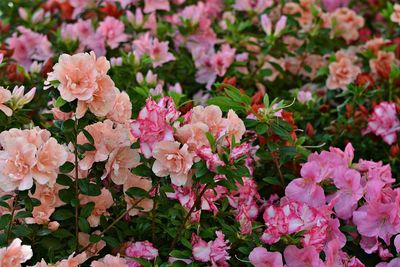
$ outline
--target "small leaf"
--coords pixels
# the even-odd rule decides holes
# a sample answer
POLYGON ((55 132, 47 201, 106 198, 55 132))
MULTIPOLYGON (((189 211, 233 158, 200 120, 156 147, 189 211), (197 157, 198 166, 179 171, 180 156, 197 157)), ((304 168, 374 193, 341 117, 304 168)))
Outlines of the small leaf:
POLYGON ((133 197, 150 197, 147 191, 141 188, 136 187, 132 187, 130 188, 125 192, 128 196, 133 197))
POLYGON ((85 218, 79 217, 78 220, 79 229, 83 232, 85 233, 89 233, 90 231, 90 226, 88 222, 85 218))
POLYGON ((70 173, 74 168, 75 167, 73 163, 71 162, 67 162, 65 163, 59 168, 61 173, 70 173))
POLYGON ((52 216, 54 220, 58 221, 59 220, 66 220, 71 218, 75 216, 74 215, 70 210, 66 209, 59 209, 55 211, 52 216))
POLYGON ((86 218, 90 216, 95 205, 95 203, 93 202, 89 202, 89 203, 82 207, 81 211, 80 212, 80 216, 84 218, 86 218))

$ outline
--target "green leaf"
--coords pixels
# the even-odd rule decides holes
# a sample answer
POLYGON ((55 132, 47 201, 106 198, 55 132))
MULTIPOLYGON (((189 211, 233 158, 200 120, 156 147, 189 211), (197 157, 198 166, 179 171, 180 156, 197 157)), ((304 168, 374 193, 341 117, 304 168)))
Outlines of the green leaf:
POLYGON ((28 211, 22 211, 18 212, 15 216, 16 219, 18 219, 32 217, 32 213, 28 211))
POLYGON ((78 225, 80 230, 85 233, 89 233, 90 231, 90 226, 88 222, 85 218, 79 217, 78 220, 78 225))
POLYGON ((5 214, 1 216, 0 217, 0 230, 2 230, 6 228, 10 222, 12 217, 11 214, 5 214))
POLYGON ((65 163, 61 166, 60 167, 59 169, 61 173, 70 173, 74 168, 75 167, 73 163, 71 162, 67 162, 65 163))
POLYGON ((90 144, 94 145, 94 140, 92 136, 91 135, 87 130, 83 129, 82 131, 85 136, 90 144))
POLYGON ((58 230, 52 233, 53 236, 58 238, 62 238, 71 237, 74 235, 72 233, 65 229, 59 228, 58 230))
POLYGON ((136 187, 132 187, 130 188, 125 192, 128 196, 133 197, 150 197, 147 191, 141 188, 136 187))
POLYGON ((75 121, 71 119, 67 120, 62 123, 61 129, 66 132, 72 132, 74 129, 75 125, 75 121))
POLYGON ((102 239, 109 245, 112 247, 116 247, 120 245, 120 243, 116 238, 109 236, 104 236, 102 239))
POLYGON ((44 228, 39 230, 36 232, 37 237, 38 236, 45 236, 51 234, 52 232, 50 229, 44 228))
POLYGON ((72 186, 73 184, 73 180, 68 176, 64 174, 59 174, 57 178, 57 183, 61 185, 68 186, 72 186))
POLYGON ((78 182, 78 184, 82 194, 90 196, 99 196, 101 193, 101 187, 98 185, 94 183, 90 183, 88 180, 84 179, 80 179, 78 182))
POLYGON ((151 177, 153 174, 152 170, 147 166, 143 164, 140 165, 133 169, 132 170, 131 172, 139 176, 146 177, 151 177))
POLYGON ((171 250, 170 256, 177 258, 186 259, 190 259, 191 257, 191 252, 188 251, 174 250, 172 252, 171 250))
POLYGON ((95 203, 93 202, 89 202, 89 203, 82 207, 81 211, 80 212, 80 216, 84 218, 86 218, 90 216, 92 212, 95 205, 95 203))
POLYGON ((59 209, 55 211, 52 216, 54 220, 59 221, 66 220, 71 218, 75 216, 74 215, 69 209, 59 209))
POLYGON ((89 241, 92 243, 96 243, 102 240, 101 236, 100 236, 93 234, 91 236, 90 234, 89 241))
POLYGON ((67 103, 64 99, 63 99, 60 97, 62 96, 58 97, 55 103, 55 107, 59 108, 63 106, 63 105, 67 103))
POLYGON ((269 184, 274 185, 281 185, 281 184, 278 178, 274 177, 267 177, 263 178, 263 180, 264 181, 269 184))

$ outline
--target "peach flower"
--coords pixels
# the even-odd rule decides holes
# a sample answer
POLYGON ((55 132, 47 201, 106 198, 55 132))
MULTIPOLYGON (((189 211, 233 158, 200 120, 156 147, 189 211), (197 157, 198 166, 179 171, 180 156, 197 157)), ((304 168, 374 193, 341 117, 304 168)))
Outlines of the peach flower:
POLYGON ((19 238, 15 238, 12 242, 8 247, 2 248, 0 250, 0 266, 5 267, 20 267, 22 262, 23 263, 28 260, 33 256, 33 252, 32 251, 31 246, 26 245, 22 245, 21 246, 22 242, 19 238))
POLYGON ((231 141, 233 136, 235 137, 235 141, 238 142, 242 139, 242 137, 246 130, 244 123, 233 110, 229 110, 227 116, 227 133, 226 133, 228 140, 229 144, 231 141))
MULTIPOLYGON (((142 188, 146 191, 147 191, 151 190, 152 186, 152 181, 146 178, 137 176, 133 174, 129 173, 129 174, 123 186, 123 189, 125 193, 129 188, 134 187, 142 188)), ((136 206, 142 208, 141 210, 134 208, 128 212, 130 216, 134 216, 138 215, 141 211, 146 212, 150 211, 153 207, 153 201, 154 200, 145 198, 146 199, 141 200, 136 206)), ((126 195, 125 196, 125 200, 127 203, 127 209, 130 209, 134 203, 135 203, 139 200, 137 198, 133 198, 126 195)))
MULTIPOLYGON (((109 155, 114 149, 119 147, 128 146, 131 144, 130 137, 130 130, 125 125, 117 124, 115 128, 113 122, 109 120, 105 120, 104 122, 99 122, 85 127, 85 130, 88 131, 93 138, 96 151, 86 151, 83 159, 79 163, 79 167, 83 170, 89 170, 92 166, 94 162, 99 162, 107 160, 109 155)), ((78 144, 84 144, 89 142, 83 133, 78 133, 78 144)))
POLYGON ((280 75, 280 71, 273 65, 270 63, 273 63, 280 66, 283 70, 284 66, 284 60, 280 58, 276 58, 269 55, 267 55, 264 59, 264 65, 263 63, 262 69, 268 69, 272 71, 271 75, 267 76, 264 77, 264 79, 272 82, 273 81, 280 75))
POLYGON ((103 258, 97 261, 94 261, 91 263, 91 267, 128 267, 128 264, 127 264, 125 259, 121 258, 119 254, 116 255, 118 256, 107 255, 103 258))
POLYGON ((376 59, 371 59, 369 63, 371 70, 373 74, 385 79, 389 78, 392 66, 395 62, 395 54, 392 52, 379 51, 376 59))
POLYGON ((55 210, 55 208, 49 206, 44 203, 42 203, 42 205, 33 208, 33 209, 31 218, 26 218, 25 221, 28 224, 45 224, 49 223, 50 219, 49 219, 55 210))
POLYGON ((361 73, 361 69, 357 66, 352 63, 348 58, 343 57, 339 61, 331 63, 329 66, 329 70, 330 72, 327 81, 326 85, 328 89, 339 89, 337 88, 345 89, 347 85, 354 81, 359 73, 361 73))
POLYGON ((206 134, 209 130, 209 128, 205 123, 201 122, 197 122, 193 123, 190 123, 183 126, 177 129, 176 132, 175 137, 176 135, 177 140, 183 144, 187 144, 190 151, 195 151, 203 146, 208 146, 209 144, 206 134))
POLYGON ((348 43, 356 40, 359 38, 359 34, 358 30, 364 26, 364 19, 362 16, 358 16, 355 11, 345 7, 341 8, 337 8, 330 16, 331 23, 335 20, 335 28, 333 29, 333 33, 338 35, 342 37, 348 43))
POLYGON ((68 259, 63 260, 56 264, 57 267, 78 267, 88 259, 86 252, 84 252, 75 256, 73 255, 76 253, 71 254, 68 258, 68 259))
POLYGON ((394 7, 394 11, 391 15, 390 17, 391 21, 396 23, 400 25, 400 4, 395 4, 394 7))
POLYGON ((68 102, 72 102, 76 99, 84 101, 90 100, 93 96, 93 94, 97 89, 96 79, 98 74, 96 68, 96 58, 94 52, 89 53, 79 53, 74 55, 62 54, 59 58, 59 62, 53 66, 53 72, 48 74, 48 81, 59 81, 58 89, 62 98, 68 102))
MULTIPOLYGON (((92 257, 98 255, 99 252, 106 246, 106 242, 103 240, 98 241, 100 242, 95 243, 88 247, 88 248, 86 251, 88 257, 92 257)), ((81 232, 78 233, 78 238, 79 244, 83 247, 85 247, 91 243, 89 240, 90 236, 89 234, 81 232)), ((98 229, 97 231, 93 232, 93 234, 97 234, 98 236, 100 233, 100 231, 98 229)))
POLYGON ((15 190, 15 189, 24 190, 30 189, 33 185, 33 180, 32 169, 36 162, 36 158, 37 148, 33 144, 27 143, 23 137, 18 137, 14 138, 10 138, 6 144, 2 141, 0 142, 2 146, 6 148, 6 150, 0 151, 0 188, 5 191, 8 192, 15 190))
POLYGON ((37 155, 37 161, 36 165, 33 169, 33 175, 36 181, 41 184, 44 184, 48 183, 51 187, 55 184, 58 173, 59 167, 63 165, 66 161, 68 156, 67 150, 61 145, 57 143, 56 139, 50 138, 41 148, 37 155))
POLYGON ((12 114, 13 110, 4 104, 4 103, 8 102, 11 98, 11 92, 8 90, 0 86, 0 110, 6 114, 9 118, 12 114))
POLYGON ((103 215, 108 215, 107 209, 111 207, 114 203, 111 193, 108 189, 104 188, 103 188, 100 195, 98 196, 93 196, 81 195, 79 196, 80 202, 80 204, 85 205, 91 202, 95 203, 95 205, 90 216, 88 217, 88 221, 91 227, 96 227, 99 225, 100 221, 100 217, 103 215))
POLYGON ((188 145, 184 144, 180 149, 180 143, 175 141, 161 141, 155 145, 153 152, 153 156, 156 160, 153 165, 152 169, 155 174, 160 177, 170 175, 172 183, 178 186, 185 185, 191 175, 190 172, 195 154, 188 151, 188 145))
POLYGON ((201 122, 205 124, 209 127, 209 130, 215 137, 219 138, 222 134, 223 135, 226 128, 226 119, 223 118, 221 109, 218 106, 212 105, 204 107, 202 106, 197 106, 192 109, 193 112, 191 116, 191 123, 201 122))
POLYGON ((140 157, 139 153, 135 150, 128 147, 119 148, 112 151, 107 162, 105 166, 105 172, 101 178, 105 178, 109 173, 111 178, 114 183, 120 185, 124 183, 130 173, 130 169, 134 168, 140 164, 140 157))
POLYGON ((93 92, 91 100, 87 101, 78 101, 78 104, 76 113, 78 119, 83 117, 88 109, 97 117, 103 117, 107 115, 113 108, 116 97, 116 90, 115 85, 111 78, 107 75, 103 75, 100 79, 97 80, 97 90, 93 92))
POLYGON ((131 119, 132 113, 132 105, 129 97, 127 93, 125 92, 118 92, 116 96, 113 108, 111 110, 107 115, 107 118, 115 122, 119 123, 123 123, 127 122, 131 119))
POLYGON ((57 221, 51 221, 53 222, 49 222, 49 224, 47 226, 49 230, 54 231, 58 230, 58 229, 60 225, 57 221))
POLYGON ((58 184, 54 184, 53 186, 37 184, 36 185, 35 193, 32 196, 33 198, 38 199, 41 203, 46 205, 50 207, 54 207, 55 208, 64 205, 64 202, 60 199, 58 194, 60 189, 64 188, 65 187, 58 184))

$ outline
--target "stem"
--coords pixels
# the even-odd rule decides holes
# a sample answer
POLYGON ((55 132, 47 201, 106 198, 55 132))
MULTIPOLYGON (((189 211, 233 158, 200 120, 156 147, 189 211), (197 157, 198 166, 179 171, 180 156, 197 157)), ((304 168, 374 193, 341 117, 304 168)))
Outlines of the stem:
POLYGON ((155 197, 153 202, 152 219, 152 241, 154 245, 156 238, 155 234, 156 230, 156 224, 155 220, 156 216, 156 211, 157 201, 156 203, 157 198, 156 198, 158 194, 158 188, 156 188, 155 197))
POLYGON ((16 192, 16 196, 14 197, 11 211, 11 219, 8 226, 7 231, 6 240, 9 245, 9 240, 11 232, 12 226, 14 220, 15 210, 16 210, 15 207, 18 201, 18 192, 16 192))
POLYGON ((177 242, 183 231, 187 221, 197 206, 199 206, 200 202, 201 202, 201 198, 207 189, 208 185, 207 183, 205 186, 198 196, 194 204, 189 211, 183 221, 179 228, 175 237, 173 240, 172 244, 171 245, 169 254, 175 247, 177 242))
POLYGON ((280 179, 280 181, 283 187, 285 187, 285 184, 284 177, 281 171, 278 160, 275 155, 272 155, 272 158, 276 168, 278 172, 278 175, 280 179))
POLYGON ((78 132, 77 127, 78 121, 75 116, 74 132, 75 136, 74 146, 75 166, 75 193, 77 201, 75 209, 75 232, 76 244, 76 248, 75 250, 77 251, 79 247, 79 237, 78 239, 79 234, 78 215, 80 202, 79 201, 79 183, 78 185, 79 179, 78 159, 78 155, 77 142, 78 132))
MULTIPOLYGON (((109 231, 112 227, 122 219, 132 210, 143 200, 146 198, 144 197, 142 197, 137 200, 137 201, 133 203, 131 207, 125 211, 118 217, 107 227, 98 235, 101 237, 103 237, 105 233, 109 231)), ((93 245, 93 243, 89 243, 89 244, 80 250, 79 250, 78 254, 83 252, 93 245)), ((160 184, 158 182, 156 185, 152 186, 152 188, 147 192, 150 192, 160 184)))

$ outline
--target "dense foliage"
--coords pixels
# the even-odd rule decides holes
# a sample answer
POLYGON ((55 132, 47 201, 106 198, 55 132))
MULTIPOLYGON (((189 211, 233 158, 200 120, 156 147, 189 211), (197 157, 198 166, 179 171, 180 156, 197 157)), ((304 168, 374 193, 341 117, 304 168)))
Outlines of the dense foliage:
POLYGON ((400 131, 400 5, 390 1, 372 0, 202 0, 0 0, 0 266, 64 266, 123 267, 130 266, 271 266, 275 267, 400 266, 400 148, 398 138, 400 131))

